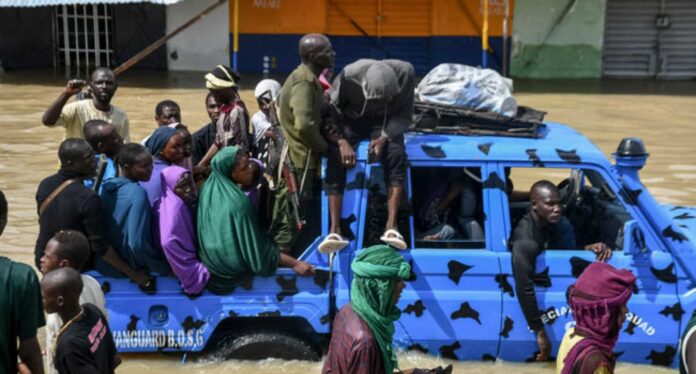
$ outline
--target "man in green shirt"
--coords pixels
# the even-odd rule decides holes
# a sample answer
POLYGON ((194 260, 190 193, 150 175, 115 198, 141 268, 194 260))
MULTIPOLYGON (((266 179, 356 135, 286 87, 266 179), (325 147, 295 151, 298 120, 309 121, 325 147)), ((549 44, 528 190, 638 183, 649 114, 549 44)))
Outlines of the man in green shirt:
MULTIPOLYGON (((22 364, 33 373, 44 374, 40 345, 36 337, 37 329, 45 325, 39 283, 36 275, 32 268, 27 265, 14 262, 7 258, 0 256, 0 317, 0 373, 13 373, 18 371, 17 356, 21 358, 22 364), (19 339, 19 347, 15 344, 19 339)), ((4 195, 0 190, 0 236, 7 221, 7 202, 4 195)))
MULTIPOLYGON (((307 34, 300 39, 299 46, 301 64, 292 72, 283 85, 280 97, 280 121, 284 136, 288 144, 288 153, 297 176, 300 201, 300 210, 304 210, 313 196, 312 183, 320 156, 328 150, 328 144, 321 132, 321 111, 324 100, 323 90, 318 78, 324 69, 333 67, 335 53, 328 38, 320 34, 307 34)), ((298 235, 298 231, 285 182, 281 180, 277 188, 270 233, 283 252, 289 253, 298 235)), ((301 217, 305 212, 299 212, 301 217)))

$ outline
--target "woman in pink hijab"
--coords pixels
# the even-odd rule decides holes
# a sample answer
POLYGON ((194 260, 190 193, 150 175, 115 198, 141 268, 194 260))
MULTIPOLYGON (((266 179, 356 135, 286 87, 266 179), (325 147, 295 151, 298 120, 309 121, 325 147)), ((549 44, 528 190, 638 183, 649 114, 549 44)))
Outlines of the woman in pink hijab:
POLYGON ((202 264, 197 255, 196 231, 194 227, 195 218, 192 213, 192 208, 197 200, 196 188, 189 171, 177 165, 172 165, 163 170, 161 174, 162 195, 159 210, 159 231, 161 244, 164 254, 174 273, 180 281, 185 292, 191 296, 202 292, 209 279, 208 269, 202 264))
POLYGON ((608 264, 601 262, 594 262, 588 266, 578 278, 577 282, 567 290, 573 317, 576 322, 575 327, 568 330, 563 338, 557 357, 557 373, 566 374, 582 374, 613 373, 616 360, 613 353, 613 349, 618 339, 621 328, 628 311, 626 305, 632 294, 636 278, 631 272, 625 269, 617 269, 608 264))

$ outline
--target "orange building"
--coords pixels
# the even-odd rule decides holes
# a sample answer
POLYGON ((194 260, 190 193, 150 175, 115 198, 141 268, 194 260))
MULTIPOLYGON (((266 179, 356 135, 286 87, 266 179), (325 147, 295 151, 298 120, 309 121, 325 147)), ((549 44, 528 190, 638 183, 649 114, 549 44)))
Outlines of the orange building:
MULTIPOLYGON (((482 65, 482 31, 484 7, 484 0, 238 0, 238 70, 245 72, 255 72, 286 73, 292 71, 299 62, 297 46, 300 37, 307 33, 322 33, 329 36, 337 53, 336 69, 360 58, 394 58, 406 60, 412 63, 420 75, 442 62, 453 62, 474 65, 482 65)), ((488 56, 488 66, 500 70, 503 64, 503 27, 506 4, 509 10, 508 35, 511 35, 513 0, 488 0, 488 30, 490 49, 488 56)), ((230 0, 230 33, 232 41, 235 27, 234 0, 230 0)))

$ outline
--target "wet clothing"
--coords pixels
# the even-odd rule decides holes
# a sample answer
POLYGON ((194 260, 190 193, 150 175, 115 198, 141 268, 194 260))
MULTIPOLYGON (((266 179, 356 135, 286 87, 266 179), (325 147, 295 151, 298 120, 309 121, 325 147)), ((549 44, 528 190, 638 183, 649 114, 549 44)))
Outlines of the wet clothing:
POLYGON ((313 72, 305 64, 300 64, 287 78, 281 91, 280 108, 280 121, 284 136, 288 143, 290 160, 297 169, 316 168, 318 158, 328 150, 328 144, 320 132, 321 124, 321 111, 324 100, 322 87, 313 72))
MULTIPOLYGON (((281 178, 275 192, 275 196, 272 214, 272 221, 269 229, 269 233, 278 246, 285 249, 289 249, 296 243, 300 233, 295 217, 293 208, 285 179, 281 178)), ((299 215, 302 219, 306 216, 309 206, 314 195, 314 177, 316 173, 316 169, 309 169, 306 173, 306 179, 299 197, 299 215)), ((306 172, 302 169, 295 169, 298 191, 300 188, 302 177, 306 172)))
POLYGON ((354 312, 350 303, 341 308, 335 318, 333 325, 333 332, 327 354, 323 364, 322 374, 385 374, 385 370, 380 349, 367 324, 354 312))
MULTIPOLYGON (((169 275, 169 267, 158 245, 154 242, 153 227, 155 223, 152 210, 148 201, 146 191, 135 182, 125 177, 119 177, 106 182, 100 196, 102 200, 102 206, 108 241, 111 246, 119 255, 125 261, 134 269, 147 269, 161 275, 169 275)), ((116 277, 124 277, 121 273, 105 261, 100 259, 97 263, 97 270, 106 275, 116 277)))
MULTIPOLYGON (((353 147, 362 140, 371 140, 386 136, 388 140, 383 147, 380 160, 388 187, 398 187, 403 185, 406 169, 406 155, 403 135, 412 121, 414 99, 415 73, 413 66, 408 62, 397 60, 387 60, 379 61, 368 59, 361 59, 346 66, 336 79, 330 92, 331 104, 336 121, 342 134, 353 147)), ((345 183, 345 171, 341 165, 338 145, 332 145, 328 153, 326 182, 328 194, 342 194, 345 183)))
MULTIPOLYGON (((613 374, 614 362, 608 362, 604 359, 604 355, 598 352, 594 352, 589 354, 588 354, 584 360, 575 362, 570 369, 571 374, 591 373, 592 374, 613 374)), ((585 338, 575 333, 573 327, 565 333, 558 351, 556 373, 561 374, 565 367, 564 361, 569 351, 585 338)))
MULTIPOLYGON (((89 303, 97 307, 108 320, 108 315, 106 310, 104 294, 99 283, 92 277, 85 274, 81 274, 83 285, 83 289, 79 298, 79 304, 89 303)), ((45 352, 54 352, 54 342, 64 322, 58 313, 51 313, 46 315, 46 341, 45 352)), ((49 373, 58 373, 54 365, 52 354, 45 354, 46 366, 49 373)))
POLYGON ((187 170, 178 166, 171 166, 162 171, 162 196, 159 208, 159 236, 162 249, 174 273, 181 283, 184 290, 187 294, 194 295, 202 292, 210 276, 208 271, 196 254, 197 250, 196 233, 194 227, 194 218, 189 206, 173 191, 181 177, 187 170))
POLYGON ((117 352, 113 338, 107 322, 105 318, 96 306, 88 303, 82 305, 84 314, 67 327, 59 337, 56 344, 55 367, 60 374, 110 374, 114 373, 117 352))
POLYGON ((523 312, 530 329, 536 332, 543 328, 543 324, 540 318, 540 313, 534 289, 534 278, 537 257, 547 248, 560 249, 572 249, 576 247, 572 226, 566 217, 562 217, 557 224, 542 228, 537 226, 530 211, 521 218, 513 232, 510 241, 512 245, 512 267, 516 291, 523 312))
POLYGON ((364 249, 359 253, 351 263, 351 267, 354 277, 351 284, 351 303, 353 311, 366 322, 379 347, 382 357, 385 373, 392 373, 394 368, 398 368, 396 354, 392 344, 394 332, 394 322, 400 318, 401 310, 394 304, 394 294, 396 283, 409 278, 411 268, 404 258, 390 247, 386 245, 375 245, 364 249))
POLYGON ((202 159, 208 151, 211 146, 215 144, 215 140, 217 136, 217 127, 214 122, 210 122, 192 134, 193 151, 192 156, 193 165, 197 165, 202 159))
POLYGON ((569 287, 567 292, 573 318, 576 324, 572 333, 584 337, 568 350, 566 357, 557 361, 557 365, 562 366, 561 374, 572 374, 576 366, 580 365, 579 374, 591 374, 595 372, 596 367, 606 366, 612 372, 616 359, 613 352, 622 327, 619 321, 626 310, 624 308, 631 296, 635 285, 636 278, 631 271, 624 269, 617 269, 606 263, 592 262, 580 275, 575 284, 569 287))
POLYGON ((696 368, 688 369, 687 356, 689 353, 694 354, 694 352, 688 352, 689 341, 696 338, 693 336, 696 332, 696 309, 692 314, 690 319, 687 324, 680 340, 679 351, 679 368, 680 374, 687 374, 691 371, 696 370, 696 368))
POLYGON ((79 138, 84 139, 84 135, 83 128, 85 123, 91 120, 102 120, 115 125, 117 131, 126 143, 130 142, 129 125, 129 121, 125 112, 115 105, 111 105, 111 110, 108 112, 101 111, 95 108, 92 100, 86 99, 67 104, 63 107, 60 115, 56 123, 50 127, 60 126, 65 128, 65 133, 64 138, 79 138))
MULTIPOLYGON (((59 230, 75 230, 85 234, 90 243, 93 254, 102 256, 108 249, 104 234, 104 230, 101 203, 97 194, 82 184, 81 180, 67 186, 47 206, 44 212, 39 218, 39 233, 35 247, 35 266, 40 269, 40 259, 43 255, 47 243, 59 230)), ((36 194, 37 211, 46 198, 64 182, 77 176, 61 170, 57 173, 44 179, 39 185, 36 194)))
POLYGON ((28 265, 15 262, 5 257, 0 257, 0 308, 1 312, 0 317, 0 373, 15 373, 17 369, 18 346, 16 341, 22 341, 36 336, 38 328, 45 325, 42 300, 39 281, 33 269, 28 265))
POLYGON ((92 178, 86 179, 83 181, 84 185, 98 193, 101 192, 104 182, 119 176, 119 168, 116 162, 112 159, 103 154, 100 154, 95 156, 97 159, 97 163, 96 176, 92 178), (99 183, 99 186, 94 187, 96 183, 99 183))
POLYGON ((232 146, 221 149, 212 160, 212 173, 205 183, 200 193, 197 223, 197 230, 200 247, 199 254, 202 261, 209 270, 210 278, 207 287, 210 291, 219 294, 229 294, 237 286, 255 275, 269 276, 274 274, 278 266, 280 252, 277 245, 260 229, 253 205, 236 183, 230 180, 229 176, 235 164, 238 148, 232 146))

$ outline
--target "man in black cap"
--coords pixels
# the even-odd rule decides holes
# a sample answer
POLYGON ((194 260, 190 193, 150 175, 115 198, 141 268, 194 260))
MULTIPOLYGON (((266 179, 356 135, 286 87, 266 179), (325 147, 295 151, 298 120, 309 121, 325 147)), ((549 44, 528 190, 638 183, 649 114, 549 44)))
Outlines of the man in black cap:
POLYGON ((331 144, 328 152, 326 183, 331 221, 330 234, 320 245, 319 249, 323 252, 335 251, 348 243, 341 237, 340 225, 343 191, 345 185, 346 169, 354 167, 356 159, 355 155, 342 150, 342 142, 346 141, 353 146, 365 139, 371 139, 368 151, 370 163, 380 159, 387 184, 387 198, 388 214, 385 231, 380 240, 399 249, 405 249, 407 245, 397 228, 397 220, 398 208, 402 198, 406 167, 406 156, 404 144, 404 133, 410 124, 413 111, 415 78, 415 71, 410 63, 398 60, 378 60, 362 59, 346 66, 339 76, 335 79, 330 93, 332 113, 343 136, 339 142, 331 144))

